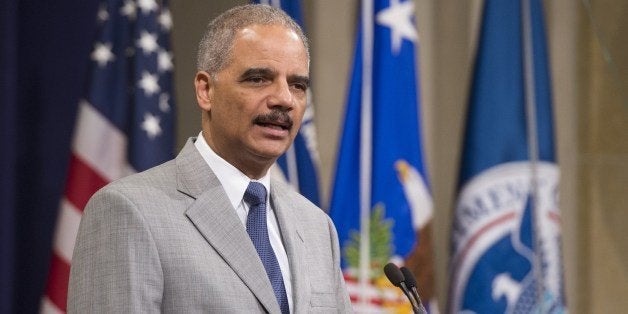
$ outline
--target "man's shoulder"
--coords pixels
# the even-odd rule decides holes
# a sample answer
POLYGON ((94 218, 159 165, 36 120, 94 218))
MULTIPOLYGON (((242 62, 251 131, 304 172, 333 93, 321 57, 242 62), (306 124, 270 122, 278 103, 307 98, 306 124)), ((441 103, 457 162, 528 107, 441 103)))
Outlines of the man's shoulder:
POLYGON ((141 195, 151 191, 168 189, 176 185, 176 181, 177 177, 176 172, 176 164, 174 160, 171 160, 141 172, 135 173, 113 181, 102 188, 96 193, 106 193, 117 192, 127 196, 137 195, 141 195))
POLYGON ((92 195, 85 207, 83 219, 110 219, 114 216, 123 216, 136 215, 141 212, 143 216, 159 215, 168 208, 173 208, 178 195, 177 188, 177 181, 176 168, 174 161, 169 161, 165 163, 138 173, 132 174, 111 182, 92 195))

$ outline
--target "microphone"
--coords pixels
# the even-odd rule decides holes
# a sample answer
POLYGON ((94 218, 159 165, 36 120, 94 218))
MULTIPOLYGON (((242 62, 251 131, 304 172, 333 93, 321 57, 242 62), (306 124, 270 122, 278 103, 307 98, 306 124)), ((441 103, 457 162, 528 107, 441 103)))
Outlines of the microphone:
POLYGON ((417 282, 413 273, 406 267, 404 266, 400 268, 400 270, 403 275, 405 279, 406 284, 412 293, 415 299, 418 304, 419 310, 423 313, 428 313, 423 305, 419 296, 417 282))
POLYGON ((411 294, 408 289, 406 284, 404 275, 401 271, 396 265, 392 263, 387 263, 384 268, 384 272, 387 277, 392 284, 401 289, 406 296, 410 302, 414 313, 419 314, 419 308, 417 302, 411 294))

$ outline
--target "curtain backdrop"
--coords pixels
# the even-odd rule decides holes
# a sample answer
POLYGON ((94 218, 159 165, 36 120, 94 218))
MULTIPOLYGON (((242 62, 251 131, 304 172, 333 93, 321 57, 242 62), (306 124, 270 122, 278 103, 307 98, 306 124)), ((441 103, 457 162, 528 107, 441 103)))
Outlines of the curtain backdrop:
POLYGON ((71 137, 79 96, 84 89, 87 64, 95 29, 94 21, 97 8, 97 1, 72 1, 0 0, 0 223, 0 313, 37 313, 48 270, 53 230, 67 170, 71 137))

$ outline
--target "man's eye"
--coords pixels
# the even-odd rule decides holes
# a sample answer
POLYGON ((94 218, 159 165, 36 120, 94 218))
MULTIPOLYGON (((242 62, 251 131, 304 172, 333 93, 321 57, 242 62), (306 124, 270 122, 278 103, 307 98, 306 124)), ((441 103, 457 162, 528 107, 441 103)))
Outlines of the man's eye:
POLYGON ((308 87, 307 86, 306 84, 302 84, 296 83, 298 84, 293 84, 293 87, 300 90, 305 91, 306 91, 308 87))
POLYGON ((251 77, 246 80, 253 83, 262 83, 266 80, 262 77, 251 77))

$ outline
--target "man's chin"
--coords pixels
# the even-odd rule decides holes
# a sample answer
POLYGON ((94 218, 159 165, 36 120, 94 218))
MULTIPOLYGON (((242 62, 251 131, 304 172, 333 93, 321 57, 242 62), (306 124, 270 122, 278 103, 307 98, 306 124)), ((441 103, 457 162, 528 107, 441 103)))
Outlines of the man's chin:
POLYGON ((277 158, 286 152, 289 147, 291 142, 289 138, 276 139, 266 138, 262 138, 257 140, 253 143, 252 148, 261 156, 269 158, 277 158))
POLYGON ((257 149, 254 150, 256 155, 260 157, 263 160, 267 160, 272 163, 276 160, 288 150, 288 146, 284 145, 258 145, 257 149))
POLYGON ((258 154, 259 157, 264 160, 269 160, 269 162, 274 163, 279 157, 285 153, 285 150, 281 150, 279 151, 260 151, 258 154))

